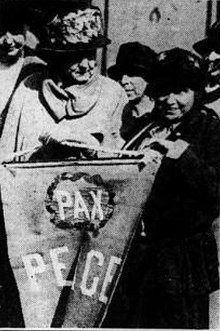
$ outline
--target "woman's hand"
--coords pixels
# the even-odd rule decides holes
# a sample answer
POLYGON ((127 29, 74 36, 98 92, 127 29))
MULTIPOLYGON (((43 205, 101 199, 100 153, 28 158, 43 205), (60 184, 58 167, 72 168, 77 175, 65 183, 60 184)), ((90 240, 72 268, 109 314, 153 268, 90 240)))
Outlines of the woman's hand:
POLYGON ((39 139, 43 145, 57 144, 61 145, 75 148, 77 144, 88 145, 88 147, 94 147, 99 146, 99 141, 90 133, 84 131, 76 130, 78 129, 70 130, 69 128, 65 128, 65 130, 62 128, 58 127, 54 129, 47 132, 43 132, 39 138, 39 139))
POLYGON ((167 151, 165 156, 174 159, 178 159, 185 151, 188 147, 189 145, 190 144, 185 141, 181 139, 179 139, 175 141, 174 142, 169 140, 163 139, 151 139, 150 144, 152 145, 157 144, 163 147, 167 151))
POLYGON ((96 154, 96 147, 100 146, 99 141, 91 134, 85 131, 74 130, 74 131, 67 128, 64 130, 58 127, 54 129, 47 132, 42 133, 39 139, 41 143, 45 146, 49 147, 56 148, 56 146, 62 147, 66 149, 67 148, 71 156, 72 153, 71 150, 74 152, 77 148, 81 150, 82 155, 87 158, 93 158, 96 154), (88 146, 88 148, 85 147, 88 146))

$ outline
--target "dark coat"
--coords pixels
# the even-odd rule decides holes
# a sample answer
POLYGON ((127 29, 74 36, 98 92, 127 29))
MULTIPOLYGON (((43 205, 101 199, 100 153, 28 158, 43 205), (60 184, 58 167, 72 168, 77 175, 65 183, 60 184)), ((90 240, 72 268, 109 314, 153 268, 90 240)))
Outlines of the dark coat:
POLYGON ((220 175, 220 122, 217 117, 211 110, 205 108, 201 111, 195 109, 188 114, 183 118, 182 122, 170 135, 167 139, 174 141, 178 139, 182 139, 190 144, 188 148, 179 159, 176 160, 165 157, 156 177, 150 197, 146 205, 145 214, 148 237, 152 240, 159 241, 164 238, 184 238, 208 229, 219 212, 219 194, 218 194, 220 175))
POLYGON ((148 112, 143 115, 139 117, 137 117, 133 116, 132 111, 132 109, 130 107, 129 103, 128 103, 123 112, 122 117, 122 124, 120 130, 121 137, 127 142, 130 140, 139 132, 145 127, 149 120, 150 113, 148 112))
MULTIPOLYGON (((146 237, 142 238, 137 234, 127 260, 122 278, 114 301, 107 317, 105 326, 124 327, 158 327, 199 328, 208 323, 208 294, 219 288, 217 250, 216 243, 211 228, 212 223, 219 213, 220 154, 220 121, 212 110, 206 108, 200 109, 196 108, 184 116, 181 123, 170 135, 167 139, 174 141, 178 139, 182 139, 191 144, 178 160, 171 159, 165 156, 155 179, 151 194, 147 202, 143 218, 145 225, 146 237), (195 303, 195 298, 199 298, 198 303, 202 305, 202 297, 207 298, 205 307, 199 308, 200 313, 196 317, 198 305, 194 308, 182 308, 191 297, 191 302, 195 303), (176 297, 176 307, 180 307, 177 314, 169 307, 168 298, 172 298, 172 305, 176 297), (147 314, 154 314, 157 309, 155 320, 147 324, 147 314), (206 314, 206 322, 201 322, 201 317, 206 314), (167 307, 166 313, 160 315, 160 311, 167 307), (168 322, 164 320, 169 313, 171 318, 168 322), (120 314, 122 322, 114 317, 120 314), (186 298, 186 302, 180 303, 181 298, 186 298), (152 305, 157 297, 156 307, 152 305), (150 303, 147 308, 146 297, 150 303), (204 314, 200 312, 204 308, 204 314), (184 320, 183 316, 188 316, 184 320)), ((148 130, 130 147, 137 149, 140 144, 148 135, 148 130)), ((148 125, 153 124, 156 119, 152 118, 148 125)))
POLYGON ((200 109, 196 108, 184 116, 181 123, 170 135, 167 139, 174 141, 178 139, 182 139, 190 144, 180 158, 176 160, 165 157, 155 179, 151 194, 147 202, 143 217, 145 224, 148 242, 153 249, 152 254, 156 254, 155 260, 160 265, 156 278, 165 284, 166 290, 173 292, 186 290, 198 294, 211 292, 218 288, 217 253, 215 240, 211 231, 212 223, 219 213, 220 156, 220 121, 213 111, 207 108, 200 109))

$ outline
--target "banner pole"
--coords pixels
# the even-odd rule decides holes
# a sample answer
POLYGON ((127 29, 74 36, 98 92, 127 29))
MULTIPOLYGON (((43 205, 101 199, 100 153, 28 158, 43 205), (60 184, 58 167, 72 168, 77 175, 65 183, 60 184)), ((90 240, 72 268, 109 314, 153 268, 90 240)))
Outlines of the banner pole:
MULTIPOLYGON (((107 39, 108 38, 108 34, 109 20, 109 0, 105 0, 104 11, 104 35, 107 39)), ((102 59, 101 74, 105 76, 107 72, 107 47, 104 47, 102 53, 102 59)))

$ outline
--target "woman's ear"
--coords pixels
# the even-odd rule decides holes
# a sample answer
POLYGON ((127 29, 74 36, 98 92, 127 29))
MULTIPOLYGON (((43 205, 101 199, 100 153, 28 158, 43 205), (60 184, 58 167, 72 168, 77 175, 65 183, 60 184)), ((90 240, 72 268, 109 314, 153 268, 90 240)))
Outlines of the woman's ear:
POLYGON ((26 43, 25 41, 26 46, 33 50, 35 50, 38 44, 39 44, 39 40, 37 38, 30 30, 28 25, 25 25, 24 28, 24 33, 25 39, 26 43))
POLYGON ((27 36, 27 32, 29 31, 29 26, 26 24, 24 24, 23 32, 26 39, 27 36))

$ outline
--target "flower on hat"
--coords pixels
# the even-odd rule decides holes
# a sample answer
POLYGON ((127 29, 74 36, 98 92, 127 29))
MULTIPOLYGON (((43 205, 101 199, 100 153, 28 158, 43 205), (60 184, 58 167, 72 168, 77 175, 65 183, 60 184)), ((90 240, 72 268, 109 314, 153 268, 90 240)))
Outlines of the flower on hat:
POLYGON ((57 14, 52 21, 47 25, 49 37, 51 43, 60 43, 64 45, 67 44, 85 43, 89 43, 92 39, 98 37, 102 30, 101 13, 99 9, 93 8, 88 8, 84 10, 79 9, 75 12, 71 12, 61 17, 57 14))
POLYGON ((200 69, 200 64, 198 59, 194 56, 188 56, 188 59, 191 64, 196 68, 200 69))
POLYGON ((160 54, 159 52, 158 59, 160 61, 161 61, 165 60, 167 56, 165 52, 161 52, 160 54))

